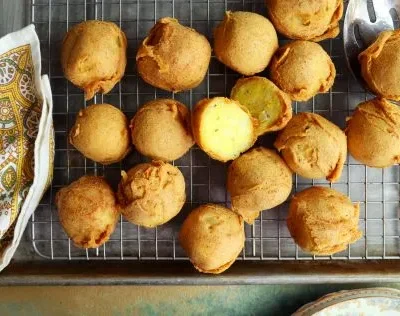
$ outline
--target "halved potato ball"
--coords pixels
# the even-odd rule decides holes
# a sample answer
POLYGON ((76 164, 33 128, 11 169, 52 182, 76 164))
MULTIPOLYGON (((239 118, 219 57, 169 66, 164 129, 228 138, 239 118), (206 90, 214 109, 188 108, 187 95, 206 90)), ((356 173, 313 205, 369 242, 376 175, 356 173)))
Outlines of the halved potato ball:
POLYGON ((272 22, 278 31, 287 37, 292 39, 296 39, 316 41, 320 41, 329 38, 334 38, 340 33, 339 22, 343 14, 343 0, 305 0, 301 1, 297 0, 266 0, 266 5, 268 9, 269 16, 272 22))
POLYGON ((65 36, 61 49, 61 63, 65 77, 75 85, 84 90, 86 100, 92 99, 97 92, 104 93, 108 93, 114 86, 123 77, 127 61, 126 55, 127 45, 126 37, 123 31, 115 24, 111 22, 93 20, 89 20, 78 24, 72 27, 65 36))
POLYGON ((400 30, 395 30, 393 31, 386 31, 382 32, 373 44, 372 44, 358 56, 359 61, 361 65, 361 74, 369 88, 378 96, 396 101, 400 101, 400 54, 398 53, 400 49, 400 30))
POLYGON ((355 242, 362 236, 362 232, 358 229, 359 215, 359 204, 353 204, 349 198, 341 193, 329 188, 316 186, 304 190, 296 194, 290 202, 289 213, 287 220, 287 224, 291 235, 295 241, 302 249, 315 255, 331 255, 346 249, 348 245, 355 242))
POLYGON ((184 205, 186 198, 184 177, 179 169, 167 163, 160 161, 153 161, 150 163, 145 163, 137 165, 129 170, 128 172, 122 171, 122 178, 118 190, 117 197, 121 207, 122 214, 131 222, 137 225, 148 227, 155 227, 163 224, 167 222, 177 215, 184 205))
POLYGON ((252 224, 259 215, 261 211, 273 208, 283 203, 288 197, 292 189, 292 172, 279 155, 273 150, 267 149, 263 147, 257 147, 245 153, 233 161, 228 170, 227 183, 227 189, 231 196, 232 209, 242 216, 247 223, 252 224))
POLYGON ((244 75, 250 76, 263 71, 268 65, 274 52, 278 49, 278 40, 276 32, 273 26, 268 19, 256 13, 240 11, 235 12, 227 11, 223 21, 218 25, 214 31, 214 49, 217 59, 230 68, 244 75))
POLYGON ((272 59, 270 66, 270 78, 276 85, 290 96, 292 100, 301 101, 306 101, 319 93, 327 92, 333 85, 336 74, 335 67, 330 57, 319 44, 313 42, 303 41, 293 41, 279 48, 272 59))
POLYGON ((383 168, 400 163, 400 108, 395 104, 391 103, 384 99, 378 98, 367 101, 358 105, 352 116, 348 119, 346 131, 348 142, 348 148, 351 155, 357 160, 371 167, 383 168))
POLYGON ((294 115, 285 128, 279 133, 274 145, 282 154, 285 161, 294 172, 305 178, 318 179, 325 178, 333 183, 340 178, 347 155, 347 143, 345 133, 337 126, 328 120, 318 114, 305 112, 294 115))
POLYGON ((94 104, 84 109, 80 110, 76 118, 76 121, 69 134, 69 142, 86 157, 100 163, 107 165, 120 161, 131 151, 131 142, 129 133, 128 120, 121 110, 109 104, 94 104))
POLYGON ((212 158, 224 162, 234 159, 253 145, 256 140, 256 132, 257 124, 256 120, 252 118, 248 110, 238 102, 224 97, 217 97, 213 98, 200 100, 196 105, 192 115, 192 127, 195 140, 199 147, 207 153, 212 158))
POLYGON ((292 117, 292 109, 291 100, 287 94, 282 91, 272 82, 266 78, 255 76, 254 77, 244 78, 240 78, 232 89, 231 94, 231 98, 246 107, 254 118, 258 120, 257 136, 259 136, 268 132, 277 131, 285 127, 287 123, 292 117))
POLYGON ((168 91, 177 92, 194 88, 200 84, 206 75, 211 56, 211 47, 206 37, 191 28, 179 24, 178 20, 168 17, 164 17, 158 21, 139 47, 136 57, 137 68, 140 75, 144 81, 154 86, 168 91))
POLYGON ((131 129, 132 141, 138 151, 142 154, 151 158, 166 161, 176 160, 185 154, 192 146, 194 142, 190 125, 190 113, 186 106, 176 100, 170 99, 157 99, 146 103, 140 108, 131 121, 130 127, 131 129))
POLYGON ((55 201, 58 211, 61 224, 67 234, 72 240, 76 246, 84 248, 97 248, 107 241, 114 230, 120 214, 114 193, 104 178, 93 176, 84 176, 57 192, 55 201))
POLYGON ((199 271, 205 273, 217 274, 221 273, 230 267, 243 249, 245 237, 243 219, 238 215, 225 207, 214 204, 208 204, 200 206, 192 211, 185 220, 180 230, 179 239, 180 243, 194 266, 199 271))

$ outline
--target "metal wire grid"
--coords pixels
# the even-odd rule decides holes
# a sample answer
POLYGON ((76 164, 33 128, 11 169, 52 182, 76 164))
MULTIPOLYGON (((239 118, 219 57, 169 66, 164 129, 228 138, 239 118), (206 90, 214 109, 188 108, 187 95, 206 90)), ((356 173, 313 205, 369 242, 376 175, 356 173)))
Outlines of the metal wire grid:
MULTIPOLYGON (((190 210, 200 204, 208 202, 231 204, 225 189, 226 166, 209 158, 195 146, 189 153, 174 163, 185 175, 188 202, 178 216, 169 223, 154 229, 146 229, 135 226, 122 218, 110 240, 99 249, 83 250, 75 247, 68 238, 60 225, 54 203, 54 195, 57 190, 87 173, 104 175, 116 189, 121 171, 146 160, 135 152, 121 163, 108 166, 99 165, 85 158, 68 144, 67 134, 79 109, 86 106, 82 92, 64 79, 60 66, 59 53, 62 39, 67 30, 73 25, 87 19, 97 19, 113 21, 123 29, 128 39, 128 65, 124 78, 109 94, 96 96, 89 104, 106 102, 121 108, 130 119, 142 103, 155 98, 166 97, 175 98, 191 107, 201 98, 218 95, 228 95, 231 88, 239 76, 222 65, 213 57, 205 80, 199 87, 188 92, 174 94, 156 89, 144 83, 137 75, 135 69, 135 55, 138 45, 158 19, 164 16, 177 17, 181 23, 193 27, 212 39, 212 30, 221 19, 226 10, 244 10, 266 14, 263 0, 240 1, 180 0, 84 0, 32 0, 31 15, 41 42, 43 72, 49 74, 53 90, 56 151, 53 183, 32 218, 31 223, 32 244, 37 254, 45 259, 74 260, 114 259, 119 260, 182 260, 187 259, 177 240, 180 225, 190 210)), ((368 168, 349 157, 341 179, 335 184, 317 180, 309 180, 294 175, 294 192, 315 184, 329 186, 348 195, 361 206, 360 228, 364 233, 364 237, 345 251, 332 256, 316 257, 305 253, 293 243, 286 226, 287 203, 273 210, 263 212, 253 225, 246 225, 246 243, 239 260, 274 260, 395 259, 399 259, 399 195, 400 169, 398 165, 383 170, 368 168)), ((345 119, 359 103, 371 97, 352 79, 347 70, 343 56, 342 39, 338 37, 321 43, 333 59, 337 70, 335 85, 328 93, 318 95, 308 102, 294 102, 294 112, 311 111, 323 115, 344 128, 345 119)), ((273 139, 271 135, 261 138, 258 143, 270 147, 273 139)))

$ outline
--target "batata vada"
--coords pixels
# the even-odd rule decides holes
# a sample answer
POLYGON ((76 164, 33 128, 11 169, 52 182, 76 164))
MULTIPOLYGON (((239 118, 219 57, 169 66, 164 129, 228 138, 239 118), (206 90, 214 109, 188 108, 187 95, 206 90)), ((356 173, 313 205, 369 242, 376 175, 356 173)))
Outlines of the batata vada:
POLYGON ((179 236, 180 243, 194 266, 199 271, 205 273, 217 274, 221 273, 230 267, 243 249, 245 237, 243 219, 237 214, 222 206, 214 204, 206 204, 198 207, 191 212, 185 220, 181 228, 179 236))
POLYGON ((92 20, 88 20, 80 23, 72 27, 66 35, 63 41, 61 49, 61 64, 65 77, 75 85, 84 90, 85 100, 92 99, 97 92, 106 94, 120 81, 124 74, 127 61, 126 55, 127 45, 126 37, 123 31, 115 24, 111 22, 92 20))
POLYGON ((76 246, 83 248, 97 248, 107 241, 114 230, 120 214, 114 193, 106 181, 103 177, 91 176, 84 176, 69 185, 59 190, 56 195, 55 201, 58 211, 60 222, 66 233, 76 246))

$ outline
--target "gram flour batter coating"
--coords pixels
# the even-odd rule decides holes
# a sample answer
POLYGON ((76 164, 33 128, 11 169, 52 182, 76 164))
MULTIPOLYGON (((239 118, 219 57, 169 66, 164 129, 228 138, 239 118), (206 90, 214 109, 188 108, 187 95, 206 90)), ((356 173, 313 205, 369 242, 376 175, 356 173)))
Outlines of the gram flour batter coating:
POLYGON ((188 152, 194 143, 194 140, 192 136, 190 112, 184 104, 172 99, 158 99, 148 102, 141 107, 130 122, 132 141, 137 151, 146 156, 157 160, 170 161, 178 159, 188 152))
POLYGON ((179 236, 179 241, 195 268, 199 271, 205 273, 217 274, 221 273, 230 267, 243 249, 245 237, 243 220, 241 216, 222 206, 214 204, 206 204, 198 207, 189 214, 182 225, 179 236))
POLYGON ((287 224, 291 235, 295 241, 302 249, 315 255, 331 255, 346 249, 348 245, 355 242, 362 236, 362 232, 358 229, 359 215, 359 204, 353 204, 349 198, 343 194, 327 187, 320 187, 316 186, 304 190, 296 194, 292 199, 290 203, 287 224))
POLYGON ((55 201, 58 211, 60 222, 66 233, 77 247, 86 248, 96 248, 105 243, 113 232, 120 215, 119 207, 117 204, 114 193, 109 185, 104 178, 95 176, 83 176, 57 192, 55 201))
POLYGON ((384 99, 376 98, 375 99, 364 102, 357 107, 352 116, 348 119, 346 131, 348 142, 348 148, 351 155, 357 160, 371 167, 381 168, 388 167, 392 165, 400 163, 400 108, 395 104, 391 103, 384 99))
POLYGON ((262 147, 257 147, 243 154, 238 158, 233 161, 228 170, 227 183, 227 189, 231 196, 232 209, 242 216, 247 223, 252 224, 259 215, 262 210, 272 209, 285 201, 291 192, 292 188, 292 172, 281 157, 273 150, 262 147))
POLYGON ((168 17, 164 17, 157 22, 139 47, 136 57, 137 70, 144 81, 154 86, 168 91, 177 92, 194 88, 198 86, 203 80, 206 75, 211 56, 211 47, 206 37, 191 28, 181 25, 176 19, 168 17))
POLYGON ((340 178, 347 155, 347 143, 345 133, 337 126, 320 115, 313 113, 304 112, 294 115, 285 128, 279 133, 274 145, 281 153, 285 161, 293 171, 303 177, 313 179, 320 179, 325 178, 329 181, 334 182, 340 178))
POLYGON ((263 16, 252 12, 237 11, 235 12, 227 11, 222 22, 214 29, 214 48, 215 54, 218 60, 230 68, 244 75, 248 76, 253 75, 262 71, 268 66, 272 56, 278 47, 278 40, 276 32, 273 26, 269 20, 263 16))
POLYGON ((122 178, 118 188, 117 198, 121 206, 122 214, 131 222, 137 225, 151 228, 161 225, 169 221, 179 213, 185 202, 186 198, 184 177, 179 169, 167 163, 160 161, 151 161, 153 162, 136 165, 127 172, 122 171, 122 178))
POLYGON ((97 92, 106 94, 120 81, 124 74, 127 61, 126 55, 127 45, 126 37, 123 31, 115 24, 111 22, 92 20, 88 20, 74 26, 69 30, 64 39, 61 50, 61 63, 65 77, 75 85, 84 90, 86 100, 92 99, 97 92))
POLYGON ((339 21, 343 14, 343 0, 266 0, 266 4, 269 16, 276 29, 288 38, 315 41, 320 41, 329 38, 335 38, 339 33, 339 21))
POLYGON ((279 48, 272 59, 270 66, 270 78, 278 87, 289 95, 293 101, 306 101, 310 99, 314 96, 319 93, 327 92, 333 85, 336 74, 335 67, 330 57, 320 45, 316 43, 307 41, 293 41, 279 48))
POLYGON ((367 85, 377 96, 397 101, 400 101, 400 57, 399 53, 400 47, 400 30, 396 30, 392 31, 385 31, 380 33, 376 41, 358 56, 359 61, 361 65, 361 73, 367 85))
POLYGON ((94 104, 84 109, 80 110, 77 116, 74 124, 69 133, 69 142, 86 157, 94 161, 107 165, 121 161, 131 150, 131 143, 127 119, 123 112, 117 108, 109 104, 94 104))

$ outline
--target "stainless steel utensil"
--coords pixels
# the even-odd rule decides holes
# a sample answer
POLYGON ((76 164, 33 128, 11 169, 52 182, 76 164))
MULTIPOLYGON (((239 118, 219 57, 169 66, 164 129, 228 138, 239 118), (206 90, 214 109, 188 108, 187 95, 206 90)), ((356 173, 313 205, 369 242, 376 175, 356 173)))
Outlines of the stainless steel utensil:
POLYGON ((400 12, 400 0, 350 0, 349 2, 344 21, 343 31, 344 49, 346 61, 350 70, 354 76, 360 83, 364 84, 360 71, 360 66, 358 60, 358 55, 374 41, 382 31, 394 29, 400 12))

